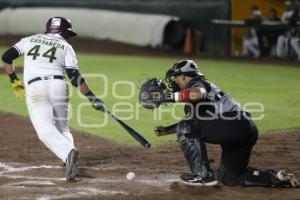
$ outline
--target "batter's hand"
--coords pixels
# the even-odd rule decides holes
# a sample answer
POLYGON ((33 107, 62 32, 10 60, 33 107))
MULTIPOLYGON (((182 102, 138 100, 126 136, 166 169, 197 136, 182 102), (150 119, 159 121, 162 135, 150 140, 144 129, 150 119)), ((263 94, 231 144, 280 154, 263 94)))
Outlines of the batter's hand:
POLYGON ((22 98, 25 94, 25 92, 24 87, 21 81, 16 79, 12 84, 12 88, 14 92, 16 97, 18 98, 22 98))
POLYGON ((170 134, 169 133, 166 127, 160 126, 158 126, 154 128, 154 131, 157 136, 162 136, 170 134))
POLYGON ((99 110, 103 112, 106 110, 105 105, 105 103, 100 99, 96 97, 95 97, 91 99, 90 100, 90 101, 92 105, 93 108, 97 110, 99 110))

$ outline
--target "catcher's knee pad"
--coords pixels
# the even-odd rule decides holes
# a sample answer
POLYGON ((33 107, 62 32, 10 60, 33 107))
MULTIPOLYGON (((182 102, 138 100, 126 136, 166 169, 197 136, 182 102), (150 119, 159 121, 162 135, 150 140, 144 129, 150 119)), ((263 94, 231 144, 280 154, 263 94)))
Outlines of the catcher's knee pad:
POLYGON ((217 174, 218 180, 225 185, 230 186, 235 186, 240 184, 240 180, 238 175, 231 170, 226 168, 221 162, 221 164, 217 174))
POLYGON ((182 120, 182 122, 181 120, 177 126, 176 133, 178 141, 181 142, 187 139, 188 138, 190 138, 194 136, 194 134, 192 134, 191 130, 190 121, 186 120, 182 120))

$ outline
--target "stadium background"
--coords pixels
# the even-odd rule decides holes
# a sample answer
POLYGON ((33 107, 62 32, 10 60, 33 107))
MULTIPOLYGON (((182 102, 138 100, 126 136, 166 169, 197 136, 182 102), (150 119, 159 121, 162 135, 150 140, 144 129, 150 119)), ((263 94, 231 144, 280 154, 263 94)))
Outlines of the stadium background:
POLYGON ((124 1, 116 0, 90 0, 92 1, 75 0, 71 2, 66 0, 41 1, 29 0, 16 1, 10 0, 0 0, 0 9, 11 7, 11 8, 28 7, 55 7, 80 8, 101 9, 115 11, 128 12, 144 14, 155 14, 171 16, 175 16, 179 18, 182 23, 183 27, 171 27, 171 29, 166 30, 165 41, 170 43, 177 48, 182 48, 184 40, 186 37, 186 29, 190 28, 194 31, 201 34, 198 34, 200 42, 195 48, 202 51, 213 53, 217 55, 223 55, 227 56, 237 51, 241 51, 241 39, 245 32, 244 28, 231 29, 227 27, 213 27, 211 21, 214 19, 220 19, 243 20, 251 15, 250 6, 257 5, 261 10, 263 15, 266 16, 270 8, 275 8, 278 12, 280 16, 284 9, 284 0, 255 0, 251 1, 227 0, 188 0, 184 1, 164 0, 128 0, 124 1), (214 48, 212 51, 212 42, 214 44, 214 48), (223 33, 216 36, 215 33, 223 33))

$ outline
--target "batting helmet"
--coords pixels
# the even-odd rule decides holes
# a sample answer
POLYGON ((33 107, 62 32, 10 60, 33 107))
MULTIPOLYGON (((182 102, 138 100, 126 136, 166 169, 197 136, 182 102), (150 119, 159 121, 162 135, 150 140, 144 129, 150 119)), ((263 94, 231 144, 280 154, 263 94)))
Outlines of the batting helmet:
POLYGON ((203 75, 199 70, 197 64, 192 60, 181 60, 177 62, 166 72, 166 78, 173 77, 171 76, 176 76, 182 74, 184 74, 191 77, 198 76, 198 75, 203 76, 203 75))
POLYGON ((68 39, 69 37, 73 37, 77 35, 77 33, 72 30, 72 26, 71 21, 63 17, 54 17, 49 19, 46 25, 46 32, 44 33, 56 33, 60 34, 63 38, 68 39))

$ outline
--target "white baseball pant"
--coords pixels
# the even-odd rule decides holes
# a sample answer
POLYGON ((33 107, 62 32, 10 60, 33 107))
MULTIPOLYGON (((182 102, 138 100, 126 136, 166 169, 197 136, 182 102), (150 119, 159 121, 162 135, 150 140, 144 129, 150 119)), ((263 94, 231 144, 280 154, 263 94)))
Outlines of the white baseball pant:
POLYGON ((42 80, 36 81, 30 84, 31 85, 26 84, 26 101, 29 114, 32 123, 35 129, 40 140, 59 158, 60 158, 64 163, 69 153, 74 147, 74 142, 73 137, 69 130, 68 121, 69 103, 68 88, 66 82, 63 80, 51 79, 49 80, 42 80))
POLYGON ((284 36, 285 35, 280 35, 277 40, 277 44, 276 53, 279 58, 283 58, 287 57, 288 53, 288 37, 284 36))
POLYGON ((249 56, 250 54, 250 53, 254 55, 255 58, 258 58, 260 55, 259 45, 258 38, 256 37, 253 37, 249 38, 243 38, 243 55, 245 55, 249 56))

